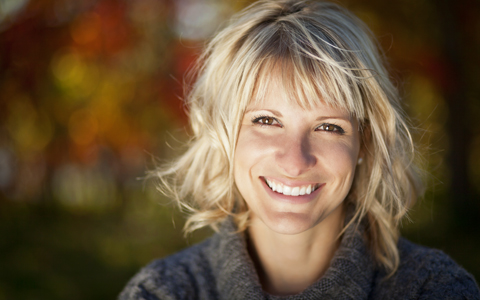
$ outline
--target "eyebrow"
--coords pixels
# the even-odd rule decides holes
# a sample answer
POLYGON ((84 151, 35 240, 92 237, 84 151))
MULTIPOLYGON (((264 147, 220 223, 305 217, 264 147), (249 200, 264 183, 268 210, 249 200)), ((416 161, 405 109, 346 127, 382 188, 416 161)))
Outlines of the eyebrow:
POLYGON ((316 119, 316 121, 321 121, 327 119, 337 119, 342 120, 347 122, 351 122, 351 119, 349 117, 335 116, 321 116, 316 119))
MULTIPOLYGON (((351 121, 350 117, 336 116, 321 116, 317 118, 316 117, 316 121, 320 121, 330 119, 335 119, 342 120, 346 122, 351 122, 351 121)), ((260 109, 250 108, 252 109, 247 109, 245 112, 245 114, 249 113, 253 111, 267 111, 272 113, 276 116, 280 117, 284 117, 283 116, 279 111, 271 109, 260 109)))
POLYGON ((257 109, 253 108, 251 109, 247 109, 245 112, 245 114, 249 113, 253 111, 268 111, 272 113, 276 116, 280 117, 284 117, 283 116, 279 111, 271 109, 257 109))

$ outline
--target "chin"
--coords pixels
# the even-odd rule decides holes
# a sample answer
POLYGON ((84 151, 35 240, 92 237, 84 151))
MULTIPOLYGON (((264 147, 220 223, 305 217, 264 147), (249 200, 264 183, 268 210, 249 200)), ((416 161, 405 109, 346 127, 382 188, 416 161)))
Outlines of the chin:
POLYGON ((266 216, 266 220, 262 220, 265 225, 271 230, 277 233, 281 234, 292 235, 299 234, 303 232, 307 231, 312 228, 320 222, 322 218, 318 218, 318 221, 314 221, 310 215, 304 213, 284 212, 274 212, 266 216))

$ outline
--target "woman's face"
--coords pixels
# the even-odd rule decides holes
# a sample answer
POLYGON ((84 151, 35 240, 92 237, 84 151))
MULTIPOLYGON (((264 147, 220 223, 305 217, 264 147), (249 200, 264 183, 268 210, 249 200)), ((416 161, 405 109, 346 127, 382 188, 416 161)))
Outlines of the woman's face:
POLYGON ((321 103, 309 109, 303 109, 293 101, 289 101, 278 85, 272 84, 265 98, 249 105, 243 119, 236 149, 234 165, 234 176, 237 187, 250 209, 253 223, 259 221, 275 232, 287 234, 297 234, 313 228, 328 217, 342 219, 342 203, 350 190, 354 176, 356 164, 359 157, 360 140, 357 121, 344 111, 321 103))

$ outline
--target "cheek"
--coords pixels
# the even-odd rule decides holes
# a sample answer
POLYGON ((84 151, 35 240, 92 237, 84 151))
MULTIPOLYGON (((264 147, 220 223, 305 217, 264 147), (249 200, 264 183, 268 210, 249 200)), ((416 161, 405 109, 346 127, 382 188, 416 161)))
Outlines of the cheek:
POLYGON ((246 129, 242 128, 239 135, 235 151, 234 166, 234 176, 235 182, 241 194, 244 195, 245 187, 250 170, 256 159, 257 152, 255 149, 257 146, 257 141, 250 135, 246 129))
POLYGON ((341 185, 343 189, 350 189, 354 177, 359 150, 356 144, 342 143, 335 143, 326 148, 324 144, 324 147, 322 153, 322 158, 321 158, 324 163, 325 168, 332 177, 336 179, 337 184, 341 185))
POLYGON ((252 129, 251 126, 246 126, 241 129, 238 139, 235 151, 234 164, 234 177, 235 183, 240 193, 247 202, 252 198, 259 187, 254 185, 254 181, 260 176, 267 166, 272 166, 272 161, 274 149, 275 147, 271 137, 259 134, 257 131, 252 129))
POLYGON ((238 169, 243 170, 248 170, 260 162, 265 158, 270 157, 270 154, 274 151, 275 143, 275 139, 271 137, 261 134, 249 126, 245 126, 247 127, 241 129, 238 139, 235 152, 235 172, 236 174, 238 169))

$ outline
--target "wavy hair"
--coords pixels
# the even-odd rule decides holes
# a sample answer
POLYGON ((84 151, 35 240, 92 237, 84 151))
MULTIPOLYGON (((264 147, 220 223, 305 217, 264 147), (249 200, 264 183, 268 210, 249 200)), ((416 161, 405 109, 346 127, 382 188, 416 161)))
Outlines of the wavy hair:
POLYGON ((290 98, 306 108, 320 99, 330 105, 345 109, 358 119, 360 126, 364 162, 357 169, 351 189, 345 201, 355 207, 355 215, 346 227, 364 220, 368 223, 367 238, 377 262, 393 275, 399 264, 397 244, 399 236, 399 222, 417 198, 421 187, 416 166, 413 161, 415 149, 405 117, 400 106, 400 98, 386 71, 382 57, 367 26, 348 11, 333 3, 312 1, 284 0, 267 0, 255 2, 232 18, 231 22, 208 43, 195 69, 196 78, 185 99, 193 134, 187 146, 187 151, 171 163, 156 170, 153 175, 160 180, 160 190, 173 199, 189 213, 185 229, 187 233, 208 225, 217 231, 219 223, 229 216, 233 216, 241 232, 248 227, 248 208, 235 187, 233 168, 236 143, 245 109, 255 95, 264 93, 275 67, 282 63, 285 68, 281 78, 290 98))

